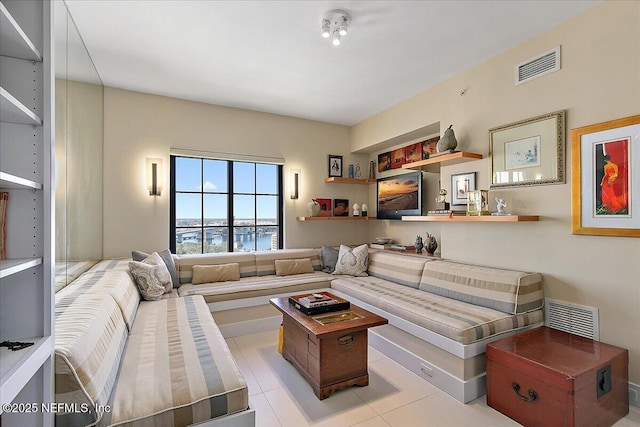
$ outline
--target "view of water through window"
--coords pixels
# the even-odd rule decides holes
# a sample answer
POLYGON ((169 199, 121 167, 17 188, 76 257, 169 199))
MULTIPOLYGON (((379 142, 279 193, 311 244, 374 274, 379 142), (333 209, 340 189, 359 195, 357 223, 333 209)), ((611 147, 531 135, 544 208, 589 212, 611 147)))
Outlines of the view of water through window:
POLYGON ((281 165, 181 157, 174 157, 174 179, 172 188, 175 224, 172 230, 175 240, 175 254, 239 251, 279 249, 281 229, 279 208, 281 188, 281 165))

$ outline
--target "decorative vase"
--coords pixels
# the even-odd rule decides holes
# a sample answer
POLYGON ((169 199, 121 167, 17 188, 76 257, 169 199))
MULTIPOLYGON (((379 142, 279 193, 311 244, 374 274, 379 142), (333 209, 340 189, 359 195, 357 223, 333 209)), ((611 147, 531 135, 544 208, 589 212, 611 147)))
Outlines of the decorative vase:
POLYGON ((457 141, 453 130, 451 125, 445 131, 443 136, 440 139, 437 144, 437 149, 438 153, 442 153, 448 151, 453 152, 457 146, 457 141))
POLYGON ((312 199, 312 201, 308 203, 307 202, 306 208, 308 213, 309 214, 307 215, 312 217, 317 216, 320 210, 320 206, 318 202, 314 199, 312 199))
POLYGON ((437 242, 436 237, 428 233, 426 233, 426 238, 427 238, 425 246, 425 249, 428 254, 433 255, 436 250, 438 246, 437 242))
POLYGON ((417 253, 421 253, 424 246, 422 238, 420 235, 417 235, 414 245, 415 247, 415 252, 417 253))

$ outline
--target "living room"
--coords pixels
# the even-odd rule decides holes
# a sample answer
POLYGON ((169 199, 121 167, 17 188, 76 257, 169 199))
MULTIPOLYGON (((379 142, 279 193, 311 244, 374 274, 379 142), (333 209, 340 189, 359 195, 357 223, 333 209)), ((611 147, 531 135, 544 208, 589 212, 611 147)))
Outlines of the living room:
MULTIPOLYGON (((639 425, 640 341, 632 325, 640 324, 639 239, 622 235, 573 234, 572 207, 579 195, 573 190, 574 166, 571 130, 636 115, 640 112, 640 3, 636 1, 610 1, 589 5, 582 12, 499 53, 478 61, 462 61, 466 66, 357 120, 313 119, 297 107, 296 92, 281 93, 282 104, 291 103, 300 114, 286 114, 277 106, 271 111, 249 105, 240 107, 183 99, 169 92, 151 93, 134 89, 136 82, 126 85, 96 84, 103 76, 98 51, 91 52, 92 43, 109 36, 88 29, 93 21, 82 18, 97 12, 72 0, 67 4, 97 69, 98 79, 80 84, 72 90, 60 84, 61 75, 56 71, 56 140, 64 129, 69 142, 79 135, 100 145, 77 153, 69 146, 63 155, 68 169, 57 177, 65 189, 56 192, 56 261, 125 258, 135 249, 150 253, 171 247, 171 154, 202 153, 204 157, 228 155, 275 159, 283 163, 282 247, 289 249, 363 244, 385 235, 402 244, 412 245, 418 235, 433 234, 438 241, 437 257, 455 262, 543 274, 545 298, 598 309, 599 340, 629 350, 628 374, 631 412, 619 425, 639 425), (370 161, 378 162, 380 154, 442 134, 452 124, 460 151, 482 154, 481 160, 443 166, 439 174, 424 173, 422 214, 437 207, 435 199, 441 187, 451 191, 451 175, 475 173, 476 189, 489 189, 490 211, 496 211, 494 199, 504 199, 509 215, 538 215, 538 221, 493 223, 384 220, 302 221, 297 218, 308 216, 307 204, 315 198, 348 199, 350 204, 366 204, 375 218, 376 185, 327 184, 329 155, 342 156, 343 176, 348 177, 347 166, 359 164, 363 178, 368 178, 370 161), (494 186, 489 130, 557 111, 566 112, 560 165, 562 178, 552 185, 494 186), (520 85, 514 84, 514 66, 561 46, 561 69, 520 85), (146 159, 161 159, 161 195, 148 195, 146 159), (292 171, 298 171, 298 198, 291 198, 292 171), (83 112, 81 132, 73 135, 71 124, 83 112), (89 104, 97 108, 89 116, 89 104)), ((349 43, 356 43, 358 28, 364 20, 356 3, 349 5, 351 13, 350 32, 336 48, 326 39, 326 63, 338 69, 348 62, 349 43)), ((261 348, 237 336, 230 351, 255 355, 261 348)), ((325 115, 344 97, 327 86, 325 115)), ((368 425, 396 425, 377 412, 368 425)), ((391 177, 402 170, 376 171, 375 178, 391 177)), ((313 16, 318 25, 307 30, 320 36, 320 16, 313 16)), ((156 66, 171 69, 170 61, 164 60, 156 66)), ((68 37, 69 53, 78 45, 68 37)), ((476 415, 494 410, 482 405, 476 415)), ((384 357, 373 351, 370 362, 384 357)), ((320 15, 334 6, 322 4, 320 15)), ((74 81, 71 68, 62 74, 74 81)), ((428 62, 440 63, 443 59, 433 56, 428 62)), ((249 88, 261 80, 244 82, 249 88)), ((133 33, 126 35, 133 40, 141 35, 133 33)), ((136 60, 123 55, 123 63, 136 60)), ((632 195, 639 184, 633 180, 632 195)), ((323 422, 316 417, 310 425, 323 422)), ((175 80, 192 80, 190 75, 175 80)), ((276 48, 267 54, 279 55, 276 48)))

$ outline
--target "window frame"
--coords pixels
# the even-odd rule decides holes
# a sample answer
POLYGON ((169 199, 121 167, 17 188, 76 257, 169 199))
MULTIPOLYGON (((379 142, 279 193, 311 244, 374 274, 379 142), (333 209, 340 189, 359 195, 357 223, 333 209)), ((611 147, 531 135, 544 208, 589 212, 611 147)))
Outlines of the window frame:
MULTIPOLYGON (((234 253, 234 234, 234 219, 233 215, 234 209, 234 195, 254 196, 254 222, 253 229, 257 237, 257 227, 278 227, 278 250, 283 248, 284 217, 283 174, 283 165, 279 164, 241 160, 217 159, 213 158, 170 154, 170 215, 169 238, 169 248, 172 253, 176 254, 176 229, 181 228, 191 228, 201 231, 200 254, 215 252, 204 252, 206 240, 205 235, 205 228, 226 228, 228 237, 226 251, 221 253, 234 253), (201 182, 201 191, 176 191, 176 162, 178 158, 200 159, 200 178, 204 182, 204 160, 212 160, 226 162, 227 166, 227 192, 205 192, 203 182, 201 182), (258 207, 257 201, 259 196, 274 196, 274 193, 257 193, 257 167, 261 163, 276 167, 277 191, 277 224, 271 225, 258 225, 257 211, 258 207), (199 194, 201 199, 200 208, 200 225, 189 227, 176 227, 176 194, 199 194), (227 226, 205 226, 204 209, 205 209, 204 198, 205 194, 225 194, 227 198, 227 226), (234 163, 248 163, 254 166, 254 189, 253 193, 234 191, 234 184, 233 169, 234 163)), ((254 246, 250 251, 257 251, 257 239, 254 239, 254 246)))

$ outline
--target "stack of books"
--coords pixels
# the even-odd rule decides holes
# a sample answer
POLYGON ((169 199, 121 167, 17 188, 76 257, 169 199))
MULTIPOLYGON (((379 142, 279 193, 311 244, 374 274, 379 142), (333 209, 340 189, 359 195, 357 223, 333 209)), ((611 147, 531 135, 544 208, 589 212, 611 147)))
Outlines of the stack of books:
POLYGON ((406 245, 398 244, 394 244, 388 249, 399 251, 413 251, 415 250, 415 246, 413 245, 406 245))
POLYGON ((373 242, 374 243, 370 243, 369 247, 373 249, 389 249, 394 245, 390 243, 384 244, 373 242))
POLYGON ((466 215, 466 211, 458 210, 429 210, 427 213, 428 216, 451 216, 466 215))
POLYGON ((321 292, 319 293, 309 294, 293 296, 289 297, 289 301, 297 309, 308 315, 312 315, 348 309, 351 306, 349 302, 341 298, 327 292, 321 292))

